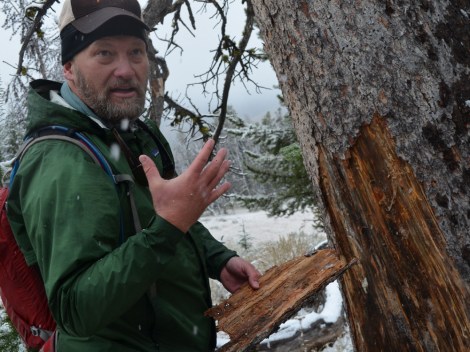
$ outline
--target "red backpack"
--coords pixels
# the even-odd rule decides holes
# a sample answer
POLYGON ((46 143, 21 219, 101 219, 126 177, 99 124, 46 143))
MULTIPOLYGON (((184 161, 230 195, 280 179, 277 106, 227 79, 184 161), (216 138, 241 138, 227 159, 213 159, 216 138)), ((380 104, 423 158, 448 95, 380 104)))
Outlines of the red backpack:
MULTIPOLYGON (((56 325, 49 308, 43 281, 37 265, 28 266, 24 256, 17 243, 7 217, 7 200, 9 192, 8 187, 2 186, 0 190, 0 296, 8 316, 27 348, 47 352, 55 351, 55 333, 56 325)), ((110 166, 99 151, 85 136, 77 132, 71 133, 68 129, 58 126, 44 128, 43 135, 32 138, 25 142, 16 156, 13 171, 13 176, 22 156, 31 145, 46 139, 58 139, 73 143, 81 148, 113 178, 110 166)))
POLYGON ((52 334, 55 330, 56 326, 48 305, 43 282, 39 272, 37 266, 28 266, 22 253, 17 244, 6 215, 6 202, 8 195, 8 188, 2 187, 0 190, 0 296, 6 311, 12 323, 28 348, 39 349, 52 334))

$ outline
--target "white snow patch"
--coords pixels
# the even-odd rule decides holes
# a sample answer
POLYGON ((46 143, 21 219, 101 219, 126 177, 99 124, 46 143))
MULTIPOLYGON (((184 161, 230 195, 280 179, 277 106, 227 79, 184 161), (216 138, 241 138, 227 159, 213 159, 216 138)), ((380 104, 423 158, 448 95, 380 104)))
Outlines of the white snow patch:
POLYGON ((220 332, 217 332, 217 348, 219 348, 224 345, 230 341, 230 338, 228 334, 222 331, 218 331, 220 332))
POLYGON ((354 350, 352 342, 350 333, 349 328, 347 328, 341 337, 336 340, 334 344, 323 349, 322 352, 354 352, 354 350))
POLYGON ((315 323, 320 320, 322 320, 326 323, 335 323, 340 316, 342 309, 342 298, 338 283, 335 281, 326 286, 326 301, 323 310, 317 313, 316 311, 304 314, 305 310, 300 311, 296 318, 291 319, 280 325, 279 330, 263 341, 268 343, 289 338, 293 336, 301 329, 308 329, 315 323))

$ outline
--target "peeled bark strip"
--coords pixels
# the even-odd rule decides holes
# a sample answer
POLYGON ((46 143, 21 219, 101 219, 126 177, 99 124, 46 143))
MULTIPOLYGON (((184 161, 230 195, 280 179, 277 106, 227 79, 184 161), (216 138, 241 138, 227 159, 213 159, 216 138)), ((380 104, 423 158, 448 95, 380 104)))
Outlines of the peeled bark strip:
POLYGON ((206 315, 210 316, 218 321, 218 330, 226 332, 230 337, 231 341, 222 347, 220 351, 233 351, 240 352, 250 350, 270 334, 299 309, 316 293, 328 283, 340 276, 354 261, 347 265, 345 261, 337 258, 334 250, 321 250, 310 256, 299 257, 267 271, 260 279, 260 286, 259 290, 253 290, 249 285, 245 285, 228 299, 207 311, 206 315))
POLYGON ((470 351, 470 38, 470 2, 466 0, 445 1, 435 0, 402 1, 278 0, 252 0, 266 51, 275 70, 298 136, 306 165, 324 215, 327 235, 343 259, 358 257, 358 264, 344 275, 341 281, 354 343, 357 351, 470 351))

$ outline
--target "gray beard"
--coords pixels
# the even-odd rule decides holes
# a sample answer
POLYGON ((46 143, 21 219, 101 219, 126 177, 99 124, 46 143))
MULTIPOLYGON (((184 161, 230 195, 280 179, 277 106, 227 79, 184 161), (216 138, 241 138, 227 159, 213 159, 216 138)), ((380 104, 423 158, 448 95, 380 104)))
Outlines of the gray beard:
MULTIPOLYGON (((145 105, 145 93, 146 89, 131 81, 132 85, 137 88, 137 97, 130 99, 124 99, 118 104, 111 102, 107 95, 108 90, 98 91, 93 87, 92 87, 78 69, 76 73, 77 80, 76 85, 81 97, 86 104, 101 118, 115 124, 119 123, 125 120, 132 121, 138 118, 143 113, 145 105)), ((118 79, 113 83, 116 85, 129 83, 127 80, 118 79)))

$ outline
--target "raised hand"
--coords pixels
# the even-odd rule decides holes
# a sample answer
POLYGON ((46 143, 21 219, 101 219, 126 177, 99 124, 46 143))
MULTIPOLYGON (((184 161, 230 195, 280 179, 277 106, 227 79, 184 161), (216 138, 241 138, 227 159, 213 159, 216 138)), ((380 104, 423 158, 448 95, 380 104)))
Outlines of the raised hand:
POLYGON ((213 140, 209 140, 205 144, 190 166, 182 174, 175 178, 170 180, 166 180, 161 177, 154 163, 149 157, 142 155, 139 158, 146 175, 152 197, 154 208, 157 214, 169 222, 185 233, 199 218, 208 206, 229 190, 231 186, 228 182, 218 185, 229 169, 230 163, 226 158, 228 151, 224 148, 220 149, 212 161, 208 165, 208 161, 215 144, 213 140))

